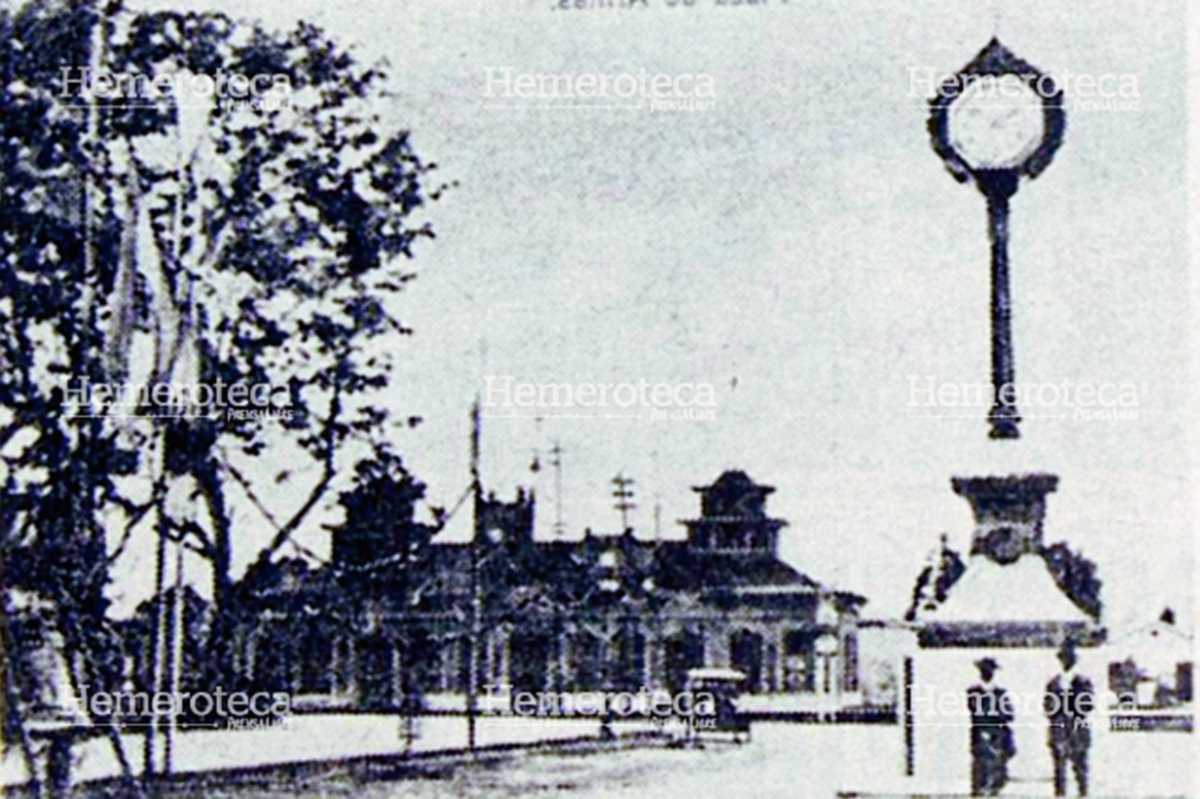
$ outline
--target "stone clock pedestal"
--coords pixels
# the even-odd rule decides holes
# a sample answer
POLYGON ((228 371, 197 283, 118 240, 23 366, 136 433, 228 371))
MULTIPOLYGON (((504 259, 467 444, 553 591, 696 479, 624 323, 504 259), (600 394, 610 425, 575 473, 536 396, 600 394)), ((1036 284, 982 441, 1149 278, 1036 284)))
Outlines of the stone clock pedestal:
MULTIPOLYGON (((1067 637, 1082 647, 1093 647, 1103 640, 1103 629, 1060 588, 1042 553, 1046 497, 1057 489, 1058 477, 1048 474, 1020 475, 954 478, 951 487, 971 504, 975 523, 965 569, 949 587, 942 600, 924 604, 916 616, 917 645, 911 656, 908 685, 910 701, 901 705, 909 768, 918 785, 969 794, 970 757, 969 752, 970 720, 966 705, 966 690, 981 679, 974 662, 989 656, 1000 665, 993 682, 1007 690, 1015 705, 1014 737, 1018 753, 1008 762, 1011 780, 1042 783, 1051 773, 1051 761, 1046 742, 1046 722, 1042 709, 1043 687, 1060 669, 1054 654, 1067 637)), ((1083 652, 1080 662, 1099 686, 1105 677, 1083 652)))

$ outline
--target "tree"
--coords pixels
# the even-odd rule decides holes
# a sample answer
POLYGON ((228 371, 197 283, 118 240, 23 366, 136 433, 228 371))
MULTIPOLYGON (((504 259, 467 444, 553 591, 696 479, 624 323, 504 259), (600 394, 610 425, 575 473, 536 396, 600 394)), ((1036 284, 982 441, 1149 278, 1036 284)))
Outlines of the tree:
MULTIPOLYGON (((63 378, 95 380, 103 379, 101 321, 104 296, 111 291, 118 261, 111 214, 85 187, 94 117, 75 113, 56 98, 50 82, 60 59, 80 59, 87 64, 88 15, 76 9, 54 9, 34 2, 16 13, 0 8, 0 481, 3 485, 0 543, 5 608, 15 588, 48 600, 55 613, 54 625, 63 637, 73 684, 88 682, 95 688, 110 686, 119 665, 118 640, 105 619, 109 557, 102 518, 110 512, 136 518, 141 511, 121 495, 116 481, 137 469, 137 454, 99 420, 71 416, 64 405, 63 378)), ((127 777, 130 772, 114 729, 108 729, 127 777)), ((11 683, 12 658, 5 658, 6 686, 11 683)), ((21 722, 6 710, 6 730, 21 722)))
POLYGON ((416 522, 414 518, 416 504, 424 497, 425 485, 414 478, 405 468, 400 457, 381 444, 371 458, 360 461, 356 466, 353 488, 339 494, 339 503, 344 510, 342 522, 333 529, 333 559, 341 567, 364 568, 386 562, 415 562, 424 556, 435 528, 416 522))
MULTIPOLYGON (((379 109, 387 100, 382 70, 362 67, 315 28, 303 24, 287 36, 273 36, 257 26, 239 26, 221 15, 161 13, 137 17, 111 46, 113 64, 138 74, 271 76, 273 87, 283 78, 285 107, 233 108, 214 102, 199 119, 165 97, 124 122, 144 137, 128 137, 129 167, 138 180, 127 206, 144 205, 152 226, 156 263, 137 264, 142 280, 126 280, 125 286, 158 285, 153 343, 157 357, 151 383, 188 369, 202 383, 286 386, 292 415, 271 419, 225 415, 161 424, 168 478, 191 478, 207 507, 208 520, 169 519, 169 526, 187 532, 213 565, 214 639, 220 647, 232 576, 231 486, 259 508, 276 533, 259 558, 273 557, 330 491, 342 465, 387 439, 390 417, 379 398, 392 366, 384 338, 409 334, 387 303, 413 276, 396 258, 411 255, 414 241, 433 232, 409 220, 424 200, 422 178, 430 168, 413 153, 407 131, 383 132, 379 109), (300 505, 284 517, 260 500, 263 456, 270 448, 304 455, 317 470, 300 505), (141 142, 156 135, 175 141, 141 142)), ((279 482, 300 482, 295 468, 277 474, 279 482)), ((132 350, 138 334, 121 331, 132 350)), ((406 417, 397 426, 417 424, 419 417, 406 417)), ((118 302, 135 307, 133 293, 118 302)))
POLYGON ((1096 564, 1078 553, 1073 552, 1064 541, 1040 548, 1040 554, 1045 561, 1058 586, 1074 604, 1094 619, 1099 620, 1103 606, 1100 596, 1101 581, 1096 577, 1096 564))
MULTIPOLYGON (((233 502, 250 502, 275 529, 260 559, 277 554, 336 485, 343 468, 419 417, 392 418, 381 397, 391 370, 389 339, 410 334, 396 316, 393 299, 413 277, 399 260, 432 231, 413 217, 429 197, 422 180, 431 168, 415 155, 407 131, 389 130, 379 111, 388 98, 383 70, 363 67, 310 24, 281 35, 216 14, 132 13, 116 2, 40 0, 14 13, 0 8, 0 131, 2 135, 0 201, 0 443, 8 518, 0 531, 11 580, 48 588, 61 606, 67 643, 84 648, 89 631, 103 630, 106 571, 137 525, 154 521, 161 534, 184 542, 212 563, 214 678, 228 674, 227 612, 232 589, 233 502), (78 384, 262 384, 284 388, 291 413, 248 416, 220 412, 182 420, 143 404, 134 419, 119 418, 78 397, 78 384), (219 91, 181 97, 152 90, 161 80, 192 88, 203 75, 237 85, 236 76, 270 76, 271 102, 232 104, 219 91), (313 466, 301 503, 285 512, 262 498, 271 456, 313 466), (115 92, 98 75, 130 78, 115 92), (114 524, 123 534, 111 547, 106 534, 114 524)), ((298 483, 306 470, 296 467, 273 476, 278 483, 298 483)))
POLYGON ((940 551, 936 554, 930 553, 929 562, 919 574, 912 593, 912 601, 904 617, 907 622, 916 620, 920 612, 934 609, 947 598, 950 589, 967 569, 959 553, 948 547, 948 535, 942 534, 940 541, 940 551))
MULTIPOLYGON (((345 519, 333 529, 336 587, 350 607, 375 606, 404 619, 399 628, 401 697, 391 697, 401 709, 411 712, 418 710, 420 674, 436 661, 438 653, 428 626, 420 613, 422 585, 433 576, 428 571, 429 543, 439 528, 414 520, 415 504, 424 497, 425 486, 406 470, 400 458, 383 445, 373 455, 357 463, 353 487, 339 495, 345 519)), ((369 690, 359 698, 369 706, 387 707, 387 697, 373 696, 369 690)))

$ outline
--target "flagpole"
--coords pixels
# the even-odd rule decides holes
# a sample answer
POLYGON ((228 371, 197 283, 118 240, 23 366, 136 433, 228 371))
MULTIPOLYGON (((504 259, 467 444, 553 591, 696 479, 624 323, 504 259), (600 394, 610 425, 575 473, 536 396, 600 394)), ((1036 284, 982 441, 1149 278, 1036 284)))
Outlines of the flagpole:
POLYGON ((479 682, 479 650, 482 634, 482 591, 479 572, 479 555, 478 548, 481 537, 481 526, 483 522, 483 500, 480 473, 480 404, 477 396, 471 410, 472 427, 471 434, 471 471, 474 506, 474 521, 471 541, 469 545, 470 559, 471 605, 467 708, 468 732, 468 748, 472 754, 476 753, 479 682))

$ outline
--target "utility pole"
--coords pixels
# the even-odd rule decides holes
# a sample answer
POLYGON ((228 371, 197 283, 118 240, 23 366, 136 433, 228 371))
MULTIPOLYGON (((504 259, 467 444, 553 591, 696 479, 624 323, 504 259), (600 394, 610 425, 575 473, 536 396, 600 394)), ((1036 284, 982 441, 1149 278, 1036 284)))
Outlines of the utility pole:
MULTIPOLYGON (((165 605, 165 591, 168 529, 165 491, 156 485, 153 500, 156 520, 155 595, 152 613, 151 678, 156 697, 163 692, 166 678, 167 612, 165 605)), ((148 782, 157 769, 155 749, 160 727, 160 719, 156 708, 150 707, 150 722, 146 728, 143 764, 143 779, 148 782)), ((166 481, 165 452, 165 437, 160 433, 157 438, 156 464, 157 468, 157 481, 166 481)))
POLYGON ((565 531, 562 515, 562 461, 561 457, 563 452, 560 442, 556 440, 553 447, 550 451, 553 457, 552 464, 555 469, 555 488, 556 510, 554 529, 555 538, 561 540, 565 531))
POLYGON ((178 727, 177 702, 181 694, 185 615, 186 610, 184 592, 184 545, 181 537, 175 543, 175 580, 170 604, 171 614, 168 626, 167 654, 168 676, 172 699, 172 705, 166 728, 163 755, 163 774, 169 778, 173 772, 175 741, 178 727))
MULTIPOLYGON (((660 542, 661 538, 661 515, 662 511, 661 494, 657 489, 654 494, 654 539, 656 544, 660 542)), ((662 480, 659 468, 658 451, 655 449, 651 451, 652 467, 652 479, 657 488, 662 485, 662 480)))
POLYGON ((616 487, 612 494, 617 501, 614 505, 621 515, 622 534, 629 529, 628 518, 628 512, 638 506, 633 501, 634 493, 631 487, 635 482, 632 478, 627 478, 620 472, 611 482, 616 487))
POLYGON ((471 433, 470 464, 474 505, 474 521, 472 541, 469 546, 470 556, 471 607, 467 706, 468 734, 468 749, 474 755, 476 751, 479 680, 479 656, 482 633, 482 589, 480 577, 479 545, 483 534, 484 512, 482 488, 480 474, 480 404, 477 396, 471 414, 472 428, 471 433))

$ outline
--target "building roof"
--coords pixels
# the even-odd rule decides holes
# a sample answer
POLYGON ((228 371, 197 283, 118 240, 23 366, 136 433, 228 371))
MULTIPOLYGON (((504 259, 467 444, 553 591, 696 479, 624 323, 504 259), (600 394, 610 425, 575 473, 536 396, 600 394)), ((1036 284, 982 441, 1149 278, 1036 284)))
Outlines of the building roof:
MULTIPOLYGON (((764 498, 775 489, 754 483, 743 471, 725 471, 712 485, 700 488, 702 518, 690 520, 688 540, 641 540, 630 529, 614 534, 587 532, 581 540, 534 540, 534 498, 519 491, 514 503, 488 498, 479 527, 497 535, 478 535, 476 544, 438 541, 431 529, 406 566, 373 560, 356 568, 336 565, 318 571, 335 579, 341 588, 351 588, 357 578, 377 596, 404 595, 431 609, 461 604, 472 594, 473 547, 478 545, 479 587, 492 601, 506 595, 520 606, 536 607, 549 603, 607 606, 617 602, 661 599, 661 592, 691 595, 703 602, 736 603, 739 596, 754 597, 753 605, 792 605, 810 600, 796 597, 834 596, 842 603, 862 604, 866 599, 847 592, 832 591, 779 559, 776 553, 776 531, 787 522, 767 517, 764 498)), ((371 542, 355 551, 365 557, 386 555, 386 542, 371 542)))
POLYGON ((1192 638, 1173 624, 1159 620, 1112 640, 1110 651, 1113 661, 1131 659, 1140 666, 1158 672, 1173 671, 1176 663, 1192 661, 1194 651, 1192 638))
POLYGON ((692 490, 699 493, 709 493, 728 492, 736 494, 749 491, 764 495, 774 492, 775 487, 756 483, 742 470, 727 470, 718 477, 712 484, 705 486, 693 486, 692 490))
POLYGON ((1035 555, 1026 555, 1007 565, 1002 565, 982 554, 969 556, 965 572, 949 589, 946 598, 932 609, 921 609, 917 615, 920 621, 941 623, 964 622, 1047 622, 1092 624, 1093 620, 1070 600, 1058 586, 1044 559, 1035 555))

